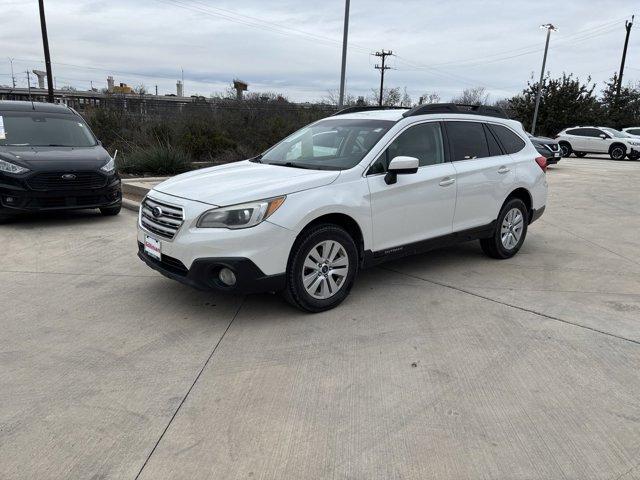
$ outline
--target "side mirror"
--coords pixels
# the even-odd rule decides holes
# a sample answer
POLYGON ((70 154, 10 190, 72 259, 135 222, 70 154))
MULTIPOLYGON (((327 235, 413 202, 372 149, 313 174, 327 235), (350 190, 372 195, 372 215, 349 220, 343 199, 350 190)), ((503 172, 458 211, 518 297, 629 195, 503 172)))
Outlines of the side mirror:
POLYGON ((606 139, 609 137, 606 134, 602 133, 599 136, 601 137, 599 138, 606 139))
POLYGON ((389 164, 385 178, 385 184, 390 185, 396 183, 398 174, 412 174, 417 173, 419 165, 419 161, 416 157, 398 156, 393 158, 389 164))

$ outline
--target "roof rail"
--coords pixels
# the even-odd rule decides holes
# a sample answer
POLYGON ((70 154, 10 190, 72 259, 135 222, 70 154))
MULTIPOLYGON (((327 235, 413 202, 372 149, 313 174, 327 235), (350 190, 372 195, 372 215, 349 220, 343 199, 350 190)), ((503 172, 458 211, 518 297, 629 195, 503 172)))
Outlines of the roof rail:
POLYGON ((452 114, 474 114, 509 119, 507 115, 501 108, 497 107, 482 105, 456 104, 454 103, 438 103, 436 104, 432 104, 420 105, 404 113, 403 116, 407 117, 419 115, 434 114, 443 114, 447 113, 452 114))
POLYGON ((332 115, 333 116, 341 115, 345 114, 362 112, 367 111, 386 110, 401 109, 408 110, 410 107, 388 106, 352 106, 340 110, 332 115))

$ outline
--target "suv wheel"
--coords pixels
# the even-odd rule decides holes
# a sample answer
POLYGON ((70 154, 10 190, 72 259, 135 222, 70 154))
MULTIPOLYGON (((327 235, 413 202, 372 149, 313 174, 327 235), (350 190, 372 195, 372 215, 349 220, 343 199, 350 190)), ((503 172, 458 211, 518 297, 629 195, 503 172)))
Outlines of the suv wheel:
POLYGON ((586 156, 588 154, 584 152, 574 152, 575 156, 579 158, 582 158, 586 156))
POLYGON ((485 254, 493 258, 504 259, 513 257, 519 250, 524 242, 526 236, 528 225, 528 210, 522 200, 516 198, 509 201, 504 205, 498 216, 494 233, 492 237, 479 240, 485 254))
POLYGON ((559 145, 562 153, 562 157, 566 157, 565 158, 570 156, 572 152, 572 148, 568 142, 560 142, 559 145))
POLYGON ((289 303, 303 310, 310 312, 320 312, 336 307, 347 297, 354 282, 358 269, 359 259, 357 247, 352 237, 341 227, 331 224, 320 224, 303 233, 293 246, 286 274, 286 287, 283 295, 289 303))
POLYGON ((103 216, 115 216, 119 214, 121 210, 121 205, 116 205, 118 206, 108 207, 104 207, 100 208, 100 211, 103 216))
POLYGON ((626 149, 624 146, 619 144, 614 144, 611 148, 609 152, 611 159, 616 160, 622 160, 625 158, 626 154, 626 149))

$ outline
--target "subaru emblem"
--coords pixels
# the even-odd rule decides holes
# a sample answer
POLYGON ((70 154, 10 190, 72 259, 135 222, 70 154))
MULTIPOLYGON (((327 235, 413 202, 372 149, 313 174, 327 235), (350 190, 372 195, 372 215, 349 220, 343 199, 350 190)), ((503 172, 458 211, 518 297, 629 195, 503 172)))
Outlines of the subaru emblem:
POLYGON ((155 207, 152 207, 151 211, 154 217, 160 217, 163 213, 162 209, 158 206, 153 206, 155 207))

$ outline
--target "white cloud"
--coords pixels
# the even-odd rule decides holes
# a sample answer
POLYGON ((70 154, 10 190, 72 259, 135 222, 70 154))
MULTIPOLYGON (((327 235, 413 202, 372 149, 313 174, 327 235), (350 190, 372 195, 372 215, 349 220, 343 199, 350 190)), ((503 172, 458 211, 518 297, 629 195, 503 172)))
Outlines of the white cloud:
MULTIPOLYGON (((57 85, 72 84, 86 89, 92 80, 96 86, 104 86, 108 73, 133 86, 143 82, 151 90, 156 83, 162 93, 173 92, 183 67, 187 93, 209 94, 224 89, 235 76, 250 82, 250 90, 273 90, 297 100, 316 100, 338 85, 343 7, 342 0, 316 2, 247 0, 241 3, 198 0, 157 0, 131 1, 60 0, 46 4, 52 58, 57 85)), ((352 0, 351 5, 350 44, 347 78, 348 91, 356 95, 368 95, 380 80, 370 53, 385 47, 399 55, 390 62, 397 69, 387 72, 387 86, 406 86, 414 97, 425 91, 437 91, 445 100, 468 86, 486 86, 494 98, 516 94, 533 74, 539 75, 544 36, 538 25, 552 21, 561 29, 553 34, 547 68, 554 76, 566 71, 601 82, 618 70, 624 37, 623 18, 630 16, 635 2, 623 0, 522 1, 408 0, 401 2, 352 0)), ((37 3, 3 1, 3 24, 0 39, 6 57, 15 57, 15 71, 41 67, 42 50, 37 3)), ((631 35, 625 80, 637 80, 640 76, 640 32, 631 35)), ((0 57, 0 83, 9 83, 9 61, 0 57)), ((24 72, 19 74, 19 83, 26 83, 24 72)))

